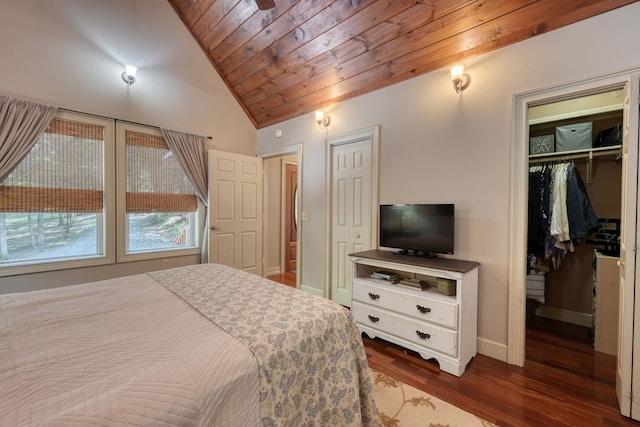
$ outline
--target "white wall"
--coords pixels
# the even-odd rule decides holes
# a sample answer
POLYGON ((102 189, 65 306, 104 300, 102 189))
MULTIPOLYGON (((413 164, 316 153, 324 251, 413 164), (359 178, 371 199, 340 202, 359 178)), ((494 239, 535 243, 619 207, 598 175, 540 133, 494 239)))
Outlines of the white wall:
MULTIPOLYGON (((251 155, 256 155, 257 132, 177 15, 165 0, 0 0, 0 94, 55 105, 67 109, 210 136, 209 148, 251 155), (129 88, 120 78, 126 62, 139 67, 137 81, 129 88)), ((0 278, 0 293, 23 291, 103 279, 162 268, 162 260, 148 261, 0 278)), ((173 258, 170 267, 198 263, 199 256, 173 258)))
POLYGON ((73 110, 179 130, 213 137, 211 148, 253 155, 256 151, 256 130, 168 2, 156 0, 0 0, 0 94, 42 102, 73 110), (120 78, 125 63, 139 67, 136 81, 129 89, 120 78))
POLYGON ((481 352, 506 359, 508 300, 510 178, 510 156, 513 121, 513 98, 515 94, 563 84, 640 66, 637 43, 640 38, 640 2, 466 61, 466 71, 472 78, 470 87, 458 96, 452 88, 447 68, 326 108, 333 121, 326 131, 319 130, 311 114, 284 122, 258 131, 258 153, 272 151, 289 144, 304 143, 304 158, 302 210, 310 214, 302 229, 302 288, 323 291, 325 278, 324 243, 325 225, 325 138, 380 124, 381 131, 380 203, 407 202, 451 202, 456 204, 455 257, 481 262, 478 330, 481 352), (276 128, 282 129, 284 136, 279 140, 273 135, 276 128))

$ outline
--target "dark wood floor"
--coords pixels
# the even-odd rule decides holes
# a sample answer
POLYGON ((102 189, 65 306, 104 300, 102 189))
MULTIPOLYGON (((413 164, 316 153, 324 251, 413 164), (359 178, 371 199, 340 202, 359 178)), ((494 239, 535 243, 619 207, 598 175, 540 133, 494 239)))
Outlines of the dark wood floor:
POLYGON ((276 274, 278 275, 267 276, 268 279, 278 282, 291 287, 296 288, 296 273, 294 272, 284 272, 286 273, 276 274))
MULTIPOLYGON (((422 359, 417 354, 385 341, 363 337, 365 349, 370 367, 426 392, 500 426, 581 426, 631 426, 640 427, 640 422, 633 421, 620 415, 615 392, 615 357, 594 351, 587 328, 541 318, 533 317, 527 323, 525 367, 518 367, 478 354, 469 364, 463 376, 459 378, 441 371, 436 364, 422 359)), ((282 281, 273 275, 271 280, 282 281)), ((293 285, 295 288, 295 274, 293 274, 293 285)))
POLYGON ((501 426, 640 426, 640 424, 620 415, 615 394, 615 357, 593 351, 586 328, 536 318, 528 324, 526 346, 527 359, 524 367, 519 368, 479 354, 470 362, 463 376, 459 378, 440 371, 435 365, 392 344, 383 341, 364 338, 369 366, 501 426))

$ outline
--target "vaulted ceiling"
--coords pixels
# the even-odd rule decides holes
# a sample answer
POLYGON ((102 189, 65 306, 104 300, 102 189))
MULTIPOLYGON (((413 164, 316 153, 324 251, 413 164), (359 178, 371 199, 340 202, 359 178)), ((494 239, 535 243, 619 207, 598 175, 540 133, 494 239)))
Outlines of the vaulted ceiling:
POLYGON ((320 109, 324 106, 372 91, 459 62, 469 58, 579 21, 637 1, 625 0, 314 0, 275 0, 275 8, 259 11, 255 0, 168 0, 256 127, 261 128, 320 109))

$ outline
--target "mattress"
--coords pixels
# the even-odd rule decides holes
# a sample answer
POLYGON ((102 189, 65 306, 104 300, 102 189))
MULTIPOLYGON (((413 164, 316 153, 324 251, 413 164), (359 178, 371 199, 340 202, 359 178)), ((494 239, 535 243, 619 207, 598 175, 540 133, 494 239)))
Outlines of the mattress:
POLYGON ((0 296, 0 425, 163 425, 206 426, 376 425, 376 414, 364 348, 349 311, 334 303, 232 268, 215 264, 204 264, 49 290, 0 296))

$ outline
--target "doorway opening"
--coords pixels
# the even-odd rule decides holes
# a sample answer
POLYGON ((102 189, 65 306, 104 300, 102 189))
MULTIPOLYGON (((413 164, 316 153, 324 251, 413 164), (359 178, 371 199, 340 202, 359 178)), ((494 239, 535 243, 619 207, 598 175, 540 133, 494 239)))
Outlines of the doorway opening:
POLYGON ((301 226, 299 217, 301 194, 302 160, 302 146, 287 147, 275 153, 268 153, 263 155, 264 185, 264 261, 264 271, 267 278, 294 288, 300 288, 300 252, 301 226))
MULTIPOLYGON (((530 137, 529 108, 585 96, 613 91, 624 87, 622 135, 622 149, 618 152, 622 157, 620 219, 620 258, 617 264, 619 274, 617 280, 619 295, 618 340, 615 373, 615 392, 622 415, 636 417, 640 412, 640 406, 632 411, 631 388, 635 378, 640 379, 640 369, 636 370, 632 359, 639 354, 640 334, 634 324, 640 304, 636 289, 637 277, 635 244, 636 240, 638 204, 638 129, 640 121, 639 99, 639 75, 627 71, 577 82, 560 87, 534 91, 514 96, 514 111, 515 116, 514 139, 511 161, 512 168, 510 237, 511 249, 509 255, 509 321, 507 355, 507 362, 523 367, 525 363, 526 322, 526 283, 528 264, 527 252, 528 234, 529 147, 530 137)), ((589 155, 588 165, 592 163, 593 155, 589 155)), ((591 165, 590 170, 597 173, 591 165)))
POLYGON ((623 86, 601 92, 528 107, 529 155, 526 300, 526 359, 554 368, 573 372, 613 386, 615 382, 619 312, 618 269, 621 213, 623 86), (596 362, 600 369, 592 370, 596 362))

